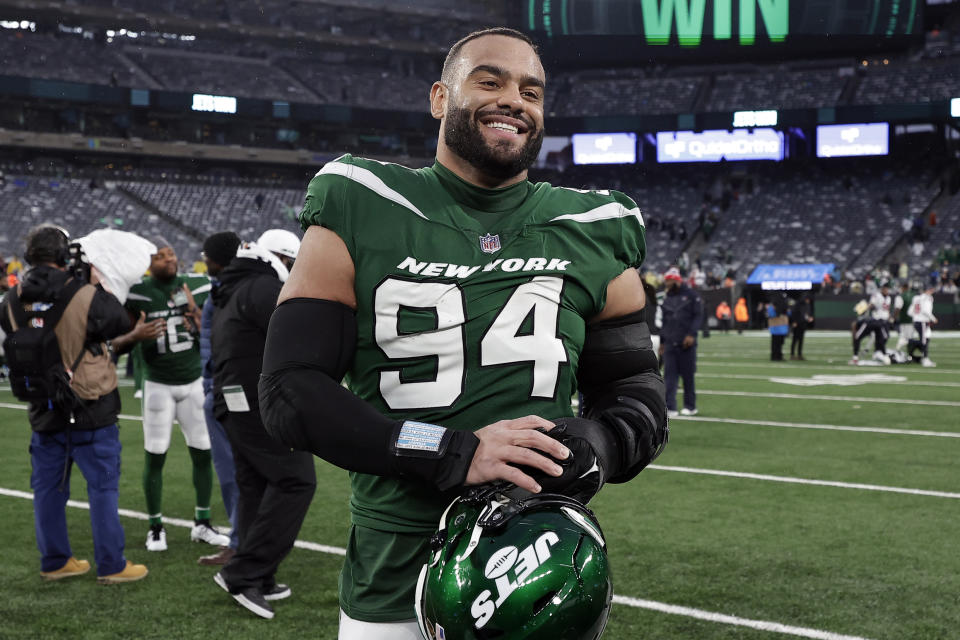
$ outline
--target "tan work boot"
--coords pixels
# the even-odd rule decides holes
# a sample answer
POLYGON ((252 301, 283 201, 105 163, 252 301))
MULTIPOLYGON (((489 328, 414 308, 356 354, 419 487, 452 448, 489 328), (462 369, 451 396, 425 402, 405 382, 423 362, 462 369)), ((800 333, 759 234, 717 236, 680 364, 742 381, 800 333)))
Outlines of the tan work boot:
POLYGON ((140 580, 147 576, 148 571, 145 565, 139 564, 134 564, 128 560, 123 571, 113 574, 98 577, 96 581, 100 584, 117 584, 136 581, 140 580))
POLYGON ((42 578, 46 580, 57 580, 69 577, 85 574, 90 570, 90 563, 86 560, 78 560, 74 557, 70 557, 63 567, 55 571, 47 572, 41 572, 42 578))

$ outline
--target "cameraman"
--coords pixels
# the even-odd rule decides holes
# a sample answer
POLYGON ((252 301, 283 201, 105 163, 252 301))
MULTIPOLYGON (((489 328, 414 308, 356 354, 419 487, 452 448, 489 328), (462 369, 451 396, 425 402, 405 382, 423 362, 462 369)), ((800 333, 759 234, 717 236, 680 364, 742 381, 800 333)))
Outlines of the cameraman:
MULTIPOLYGON (((76 462, 87 483, 98 582, 106 585, 140 580, 149 573, 144 565, 130 563, 124 556, 124 531, 118 515, 118 485, 121 449, 117 421, 120 404, 116 372, 106 341, 122 335, 131 328, 122 304, 94 282, 79 284, 67 271, 69 242, 66 230, 50 225, 42 225, 29 231, 25 258, 32 266, 19 286, 9 292, 0 308, 0 325, 10 337, 18 328, 43 326, 43 317, 63 310, 52 330, 56 335, 62 360, 70 378, 69 391, 55 399, 29 401, 29 420, 33 431, 30 447, 32 467, 31 486, 34 492, 35 529, 41 558, 41 576, 50 581, 83 574, 90 570, 90 562, 73 557, 68 536, 65 509, 69 494, 69 480, 72 463, 76 462), (28 322, 17 322, 17 318, 29 318, 28 322)), ((130 332, 142 331, 142 325, 130 332)))

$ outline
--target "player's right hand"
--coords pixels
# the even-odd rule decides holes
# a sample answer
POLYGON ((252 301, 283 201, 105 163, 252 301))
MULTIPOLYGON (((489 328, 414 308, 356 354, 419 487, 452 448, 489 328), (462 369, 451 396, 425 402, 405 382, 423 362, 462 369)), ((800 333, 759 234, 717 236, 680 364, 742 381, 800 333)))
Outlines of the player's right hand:
POLYGON ((163 335, 166 322, 160 318, 147 322, 145 312, 141 311, 140 316, 132 332, 134 339, 138 341, 154 339, 158 338, 163 335))
POLYGON ((540 492, 541 486, 530 476, 515 465, 525 466, 540 470, 551 476, 561 476, 563 468, 547 456, 551 456, 557 460, 565 460, 570 454, 569 449, 557 440, 549 437, 544 432, 554 428, 554 423, 539 416, 530 415, 522 418, 499 421, 473 432, 480 440, 467 474, 466 485, 475 485, 500 480, 506 481, 534 493, 540 492))

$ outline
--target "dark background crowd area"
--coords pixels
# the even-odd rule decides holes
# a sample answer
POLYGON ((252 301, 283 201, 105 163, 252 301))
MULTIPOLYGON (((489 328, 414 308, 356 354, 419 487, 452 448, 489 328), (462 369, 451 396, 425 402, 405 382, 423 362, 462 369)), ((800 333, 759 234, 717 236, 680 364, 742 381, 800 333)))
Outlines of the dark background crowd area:
MULTIPOLYGON (((218 0, 95 0, 67 2, 53 10, 41 3, 0 3, 0 58, 5 66, 0 81, 0 252, 15 268, 27 229, 44 220, 62 223, 79 236, 103 226, 168 237, 179 249, 186 269, 198 259, 203 237, 228 226, 247 238, 278 225, 295 231, 307 181, 326 162, 346 152, 418 167, 432 163, 436 129, 426 112, 428 90, 437 78, 448 45, 470 30, 510 21, 510 3, 496 0, 451 5, 440 0, 393 3, 382 0, 261 0, 236 4, 218 0), (172 114, 156 108, 107 107, 80 99, 27 98, 5 91, 24 78, 33 84, 69 82, 83 95, 116 89, 227 95, 323 110, 325 121, 172 114), (293 160, 258 160, 265 148, 299 155, 293 160), (167 145, 161 155, 129 150, 150 141, 167 145), (24 142, 26 135, 54 135, 56 144, 24 142), (237 158, 218 159, 204 149, 233 151, 237 158), (116 143, 116 154, 93 147, 116 143), (348 115, 367 113, 363 124, 348 115)), ((790 132, 791 150, 784 162, 655 163, 655 148, 641 141, 642 158, 636 165, 574 166, 569 148, 544 154, 529 176, 563 186, 622 190, 638 203, 646 225, 648 252, 642 269, 656 285, 669 265, 677 265, 691 285, 704 290, 740 287, 759 263, 835 264, 819 295, 856 294, 881 281, 935 283, 944 294, 956 292, 960 241, 960 132, 948 124, 893 126, 889 157, 818 159, 801 132, 790 132)), ((548 64, 547 135, 552 119, 654 117, 759 108, 785 110, 934 105, 960 94, 960 11, 949 5, 927 11, 922 38, 909 48, 722 62, 645 60, 614 66, 548 64)))

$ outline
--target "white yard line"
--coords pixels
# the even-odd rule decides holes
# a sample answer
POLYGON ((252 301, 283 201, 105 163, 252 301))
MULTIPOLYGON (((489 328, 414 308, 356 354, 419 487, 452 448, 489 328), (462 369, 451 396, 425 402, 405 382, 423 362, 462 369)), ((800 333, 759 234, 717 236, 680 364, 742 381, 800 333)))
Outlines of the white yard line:
POLYGON ((750 420, 699 416, 678 416, 670 419, 673 421, 709 422, 718 423, 767 426, 775 427, 837 431, 843 431, 914 436, 960 438, 960 432, 945 432, 922 430, 884 428, 880 427, 863 427, 840 425, 834 425, 772 421, 750 420))
MULTIPOLYGON (((960 382, 943 382, 902 380, 898 381, 871 381, 864 382, 870 386, 881 385, 908 386, 960 388, 960 382)), ((696 374, 698 378, 713 378, 747 380, 756 380, 777 382, 771 378, 784 377, 783 375, 761 375, 718 373, 706 373, 700 372, 696 374)), ((881 373, 885 374, 898 375, 906 372, 890 369, 892 370, 875 371, 867 370, 863 371, 864 374, 881 373)), ((834 387, 839 385, 824 383, 822 386, 834 387)), ((816 374, 812 370, 804 373, 816 374)), ((790 375, 796 375, 793 371, 790 375)))
POLYGON ((666 471, 739 478, 774 482, 809 485, 904 494, 953 499, 960 499, 960 493, 947 492, 866 484, 816 480, 792 477, 719 470, 669 466, 651 464, 647 468, 666 471))
POLYGON ((820 640, 867 640, 859 636, 854 636, 766 621, 743 618, 736 616, 721 614, 648 600, 631 598, 622 596, 614 595, 613 599, 614 603, 676 615, 684 616, 706 621, 750 628, 758 630, 820 640))
MULTIPOLYGON (((818 640, 870 640, 862 637, 846 635, 815 629, 788 625, 777 622, 756 620, 648 600, 615 595, 612 601, 620 605, 657 611, 670 614, 694 618, 710 622, 730 625, 818 640)), ((297 540, 295 546, 303 549, 335 555, 345 556, 345 548, 319 544, 307 541, 297 540)), ((0 488, 0 495, 30 500, 34 497, 31 493, 12 489, 0 488)), ((188 528, 193 526, 192 522, 186 520, 164 517, 164 525, 188 528)), ((120 508, 119 515, 144 521, 148 520, 147 514, 120 508)), ((89 510, 89 503, 69 499, 67 503, 70 507, 89 510)))
MULTIPOLYGON (((26 404, 18 403, 0 402, 0 408, 23 410, 25 410, 29 407, 26 404)), ((119 414, 118 419, 137 421, 142 421, 142 416, 127 414, 119 414)))
MULTIPOLYGON (((848 330, 811 330, 806 332, 805 338, 807 346, 812 341, 824 338, 845 338, 849 340, 852 333, 848 330)), ((935 339, 950 340, 960 339, 960 331, 952 330, 935 330, 934 335, 935 339)), ((747 330, 740 334, 734 334, 732 331, 729 336, 739 335, 752 338, 765 338, 769 339, 770 335, 768 330, 747 330)), ((715 336, 725 336, 722 332, 715 329, 711 329, 711 338, 715 336)), ((898 335, 895 330, 892 335, 898 335)))
POLYGON ((753 359, 741 352, 727 357, 721 357, 697 356, 697 367, 720 367, 727 369, 734 367, 746 367, 752 369, 773 369, 783 371, 812 374, 827 370, 867 373, 892 373, 898 375, 929 374, 945 374, 949 375, 960 374, 960 369, 946 369, 938 367, 925 368, 917 365, 856 365, 840 364, 846 362, 847 358, 838 358, 823 365, 817 363, 821 360, 815 357, 807 360, 802 363, 784 362, 770 362, 769 358, 759 359, 753 359), (838 364, 829 364, 834 361, 838 364))
POLYGON ((696 389, 697 395, 711 395, 745 397, 756 397, 813 400, 827 400, 870 403, 915 405, 922 406, 935 406, 960 407, 960 402, 954 401, 928 400, 918 400, 891 398, 881 398, 801 394, 774 393, 752 392, 706 390, 696 389))

